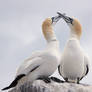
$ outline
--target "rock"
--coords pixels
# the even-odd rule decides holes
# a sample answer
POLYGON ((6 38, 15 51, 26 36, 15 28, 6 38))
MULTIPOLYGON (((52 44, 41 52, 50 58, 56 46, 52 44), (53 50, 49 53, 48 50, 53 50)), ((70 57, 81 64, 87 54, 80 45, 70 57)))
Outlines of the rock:
POLYGON ((58 83, 53 81, 50 83, 45 83, 45 82, 41 80, 37 80, 32 83, 32 84, 29 82, 22 85, 18 88, 16 88, 16 87, 9 91, 7 92, 92 92, 92 86, 83 84, 68 83, 64 82, 66 83, 58 83))

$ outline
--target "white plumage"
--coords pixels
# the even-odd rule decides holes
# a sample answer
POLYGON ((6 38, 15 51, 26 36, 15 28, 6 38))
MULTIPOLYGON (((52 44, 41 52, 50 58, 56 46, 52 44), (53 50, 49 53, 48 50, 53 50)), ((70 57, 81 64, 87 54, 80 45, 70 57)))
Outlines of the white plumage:
POLYGON ((40 52, 36 52, 31 56, 32 57, 28 59, 24 61, 24 62, 19 68, 17 72, 17 73, 16 77, 17 76, 21 74, 29 75, 27 77, 28 79, 26 80, 31 81, 32 81, 38 78, 46 76, 47 77, 51 75, 53 72, 54 74, 54 72, 58 66, 60 62, 60 57, 59 48, 56 46, 60 45, 58 43, 58 41, 53 42, 49 43, 49 48, 46 48, 44 51, 40 52), (36 70, 33 70, 34 69, 36 70))
POLYGON ((84 53, 83 49, 80 44, 80 39, 82 32, 81 26, 78 20, 77 20, 73 18, 67 17, 66 15, 60 14, 62 17, 66 22, 70 28, 70 36, 64 48, 64 50, 61 57, 61 63, 59 67, 59 72, 61 76, 66 80, 64 81, 71 82, 79 83, 80 80, 85 76, 86 76, 89 70, 89 59, 87 55, 85 54, 87 53, 84 53))
POLYGON ((66 78, 64 79, 70 82, 79 82, 77 81, 81 80, 81 78, 85 76, 87 72, 87 68, 89 68, 89 62, 88 58, 82 49, 80 45, 78 40, 76 39, 69 39, 66 45, 63 54, 62 52, 61 62, 60 71, 59 69, 61 76, 62 74, 63 78, 66 78), (68 79, 69 80, 66 79, 67 77, 68 79))
POLYGON ((58 16, 52 18, 48 18, 43 22, 42 27, 43 32, 45 39, 46 37, 47 42, 47 46, 43 51, 39 51, 32 54, 31 57, 24 61, 20 66, 17 71, 15 79, 9 86, 1 90, 4 90, 17 86, 15 85, 19 86, 24 83, 28 81, 32 82, 37 79, 41 78, 48 77, 54 73, 54 72, 57 68, 60 63, 60 57, 59 42, 57 40, 55 35, 53 31, 52 25, 53 23, 58 21, 61 18, 58 16))

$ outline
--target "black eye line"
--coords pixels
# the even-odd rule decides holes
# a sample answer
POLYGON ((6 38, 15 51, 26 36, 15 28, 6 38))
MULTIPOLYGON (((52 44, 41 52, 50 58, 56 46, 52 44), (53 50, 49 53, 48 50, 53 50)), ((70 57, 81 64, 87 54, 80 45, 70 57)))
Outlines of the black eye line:
POLYGON ((73 19, 69 17, 70 22, 73 26, 73 19))
POLYGON ((52 24, 54 20, 54 17, 50 18, 52 19, 52 24))

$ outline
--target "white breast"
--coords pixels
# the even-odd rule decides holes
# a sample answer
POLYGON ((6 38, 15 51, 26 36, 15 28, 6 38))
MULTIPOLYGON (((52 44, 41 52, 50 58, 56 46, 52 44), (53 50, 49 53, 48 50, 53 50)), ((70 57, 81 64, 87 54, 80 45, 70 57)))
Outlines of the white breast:
POLYGON ((63 77, 74 78, 81 77, 84 71, 84 65, 83 54, 80 46, 78 41, 76 40, 69 40, 65 47, 62 58, 61 63, 62 61, 62 73, 63 77))

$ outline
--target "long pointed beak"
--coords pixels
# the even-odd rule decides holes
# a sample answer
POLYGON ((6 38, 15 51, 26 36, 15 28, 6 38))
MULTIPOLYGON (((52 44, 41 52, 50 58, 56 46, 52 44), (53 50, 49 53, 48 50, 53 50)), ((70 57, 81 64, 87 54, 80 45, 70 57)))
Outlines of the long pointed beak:
POLYGON ((62 17, 58 14, 59 15, 51 18, 52 20, 52 24, 54 24, 58 22, 61 18, 62 17))
POLYGON ((73 19, 69 17, 64 14, 62 14, 59 12, 56 13, 60 16, 62 17, 60 18, 63 18, 66 22, 67 23, 71 23, 72 25, 73 19))

